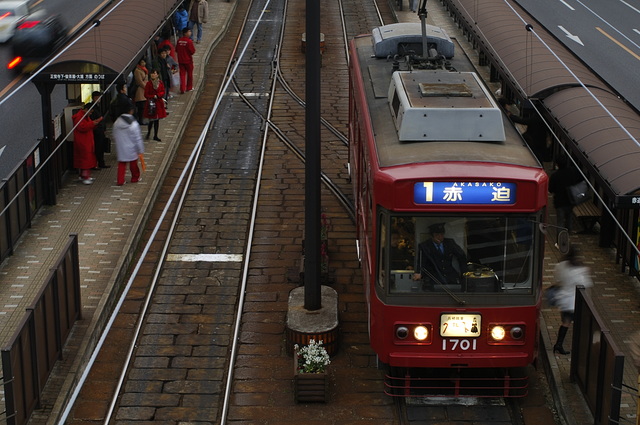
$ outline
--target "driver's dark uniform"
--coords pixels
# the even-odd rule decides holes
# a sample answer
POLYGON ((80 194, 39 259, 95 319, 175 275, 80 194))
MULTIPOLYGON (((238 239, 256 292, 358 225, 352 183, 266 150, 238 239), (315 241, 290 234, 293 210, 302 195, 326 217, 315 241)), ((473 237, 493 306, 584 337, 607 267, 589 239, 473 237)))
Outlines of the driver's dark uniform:
POLYGON ((434 283, 441 284, 460 284, 461 274, 467 262, 466 254, 454 240, 450 238, 444 238, 440 248, 433 240, 427 240, 419 245, 419 252, 417 270, 422 275, 423 284, 432 288, 434 283))

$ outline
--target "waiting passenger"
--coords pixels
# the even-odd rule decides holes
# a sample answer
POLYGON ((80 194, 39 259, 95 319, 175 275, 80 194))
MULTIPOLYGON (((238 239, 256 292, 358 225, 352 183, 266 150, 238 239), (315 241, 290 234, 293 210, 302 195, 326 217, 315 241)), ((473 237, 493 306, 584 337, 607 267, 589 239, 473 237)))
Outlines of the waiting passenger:
POLYGON ((423 290, 434 290, 434 284, 460 285, 462 272, 466 266, 467 258, 462 248, 452 238, 445 238, 445 230, 444 223, 437 223, 430 226, 431 239, 421 243, 418 249, 419 253, 418 256, 417 273, 414 274, 413 280, 423 280, 423 290))

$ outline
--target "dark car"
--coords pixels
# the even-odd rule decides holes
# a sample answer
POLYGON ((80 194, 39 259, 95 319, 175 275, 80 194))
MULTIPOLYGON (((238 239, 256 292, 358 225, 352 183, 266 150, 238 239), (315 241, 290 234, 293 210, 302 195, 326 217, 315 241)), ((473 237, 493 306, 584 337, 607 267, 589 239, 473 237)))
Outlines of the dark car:
POLYGON ((12 42, 13 58, 7 67, 17 72, 31 72, 46 59, 61 47, 67 41, 68 35, 68 28, 59 15, 51 15, 42 10, 25 17, 16 24, 16 28, 12 42))

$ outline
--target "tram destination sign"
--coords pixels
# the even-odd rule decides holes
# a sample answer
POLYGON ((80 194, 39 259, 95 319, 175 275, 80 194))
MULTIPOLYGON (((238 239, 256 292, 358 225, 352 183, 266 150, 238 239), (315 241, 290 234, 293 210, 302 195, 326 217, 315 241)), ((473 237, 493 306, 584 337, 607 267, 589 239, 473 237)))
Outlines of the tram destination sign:
POLYGON ((462 204, 485 205, 510 205, 515 203, 517 183, 495 182, 419 182, 414 184, 414 202, 417 204, 462 204))

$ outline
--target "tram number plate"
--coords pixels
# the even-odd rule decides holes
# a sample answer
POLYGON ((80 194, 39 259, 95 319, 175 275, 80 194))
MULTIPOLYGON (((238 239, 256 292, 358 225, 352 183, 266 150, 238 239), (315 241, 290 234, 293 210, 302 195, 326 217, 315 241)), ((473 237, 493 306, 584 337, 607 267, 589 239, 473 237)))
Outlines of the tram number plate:
POLYGON ((442 339, 442 350, 445 351, 449 350, 450 351, 454 351, 458 349, 465 351, 470 350, 477 350, 477 339, 462 339, 454 338, 452 339, 442 339))

